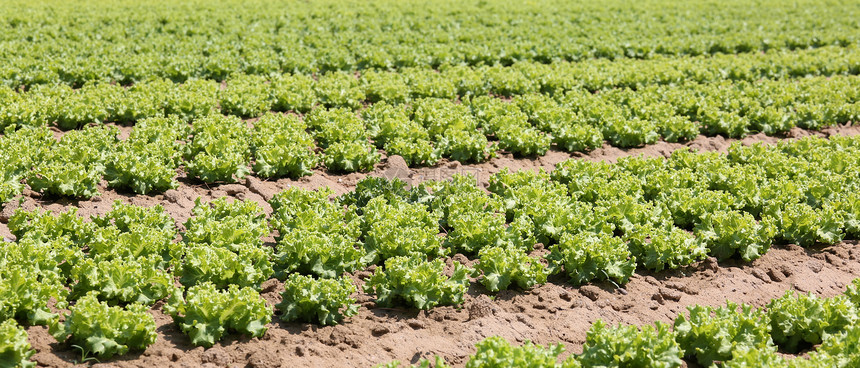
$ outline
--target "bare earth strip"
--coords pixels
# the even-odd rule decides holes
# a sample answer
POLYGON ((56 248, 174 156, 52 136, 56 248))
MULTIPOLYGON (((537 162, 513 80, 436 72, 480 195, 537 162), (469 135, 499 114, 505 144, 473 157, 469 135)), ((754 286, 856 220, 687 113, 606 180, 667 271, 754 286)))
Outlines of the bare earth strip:
MULTIPOLYGON (((850 281, 860 276, 860 249, 855 239, 834 246, 804 249, 793 245, 775 247, 761 258, 751 263, 707 260, 687 269, 656 273, 640 270, 622 290, 609 283, 600 283, 574 288, 562 277, 552 278, 548 284, 529 291, 503 291, 493 298, 479 284, 473 283, 462 308, 442 307, 425 312, 409 309, 375 308, 372 295, 358 294, 361 312, 338 326, 320 328, 309 324, 279 322, 276 315, 266 335, 259 340, 230 336, 209 349, 194 347, 157 305, 152 311, 158 324, 159 340, 142 353, 126 355, 99 366, 147 367, 245 367, 365 367, 395 359, 415 363, 419 358, 439 355, 456 366, 462 366, 476 343, 488 336, 499 335, 513 341, 531 340, 541 344, 564 342, 570 352, 579 352, 587 330, 595 320, 641 325, 660 321, 669 322, 691 304, 718 305, 728 300, 761 306, 791 289, 830 297, 841 292, 850 281)), ((181 224, 190 216, 196 197, 208 200, 223 196, 258 201, 270 212, 266 200, 289 185, 310 188, 329 186, 338 194, 350 190, 365 174, 337 176, 318 171, 312 176, 296 180, 261 181, 251 177, 242 184, 208 186, 185 180, 180 188, 155 196, 138 196, 101 188, 102 196, 87 201, 49 200, 29 191, 20 207, 30 209, 39 207, 59 212, 74 204, 84 216, 106 213, 115 199, 145 206, 160 204, 181 224)), ((702 136, 686 144, 660 143, 642 148, 623 150, 608 146, 586 154, 570 154, 554 151, 535 159, 515 159, 508 154, 479 165, 461 165, 455 162, 446 162, 432 168, 409 169, 397 156, 387 159, 368 175, 402 178, 408 182, 446 178, 455 173, 471 173, 478 178, 479 185, 486 185, 490 175, 506 167, 512 170, 543 168, 549 170, 557 163, 573 157, 589 160, 615 161, 621 157, 633 155, 664 156, 679 148, 688 147, 704 151, 725 151, 734 140, 702 136)), ((40 366, 65 368, 81 358, 80 352, 55 342, 44 327, 29 327, 28 331, 40 366)), ((794 128, 786 138, 797 138, 809 135, 860 135, 860 126, 833 127, 817 133, 794 128)), ((271 280, 264 284, 263 296, 273 304, 279 301, 280 282, 271 280)), ((6 223, 18 203, 7 205, 0 213, 0 235, 12 239, 6 223)), ((741 140, 744 144, 777 142, 780 138, 755 135, 741 140)), ((352 275, 360 286, 371 271, 366 270, 352 275)), ((472 264, 458 254, 454 259, 472 264)))

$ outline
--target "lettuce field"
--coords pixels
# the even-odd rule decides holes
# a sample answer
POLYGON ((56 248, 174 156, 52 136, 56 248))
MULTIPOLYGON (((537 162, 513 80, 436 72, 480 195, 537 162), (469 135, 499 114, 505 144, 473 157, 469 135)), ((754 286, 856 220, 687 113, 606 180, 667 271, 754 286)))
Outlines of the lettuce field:
POLYGON ((0 3, 0 318, 0 367, 545 367, 739 367, 844 368, 860 366, 860 2, 835 0, 685 1, 377 1, 210 1, 8 0, 0 3))

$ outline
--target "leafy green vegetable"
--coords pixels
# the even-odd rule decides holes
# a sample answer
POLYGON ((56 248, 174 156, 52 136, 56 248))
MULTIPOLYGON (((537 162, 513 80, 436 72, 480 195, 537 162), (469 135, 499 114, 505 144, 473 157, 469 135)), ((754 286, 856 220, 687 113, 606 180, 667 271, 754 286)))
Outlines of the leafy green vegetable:
POLYGON ((729 258, 736 254, 746 261, 752 261, 762 256, 770 247, 775 230, 773 225, 767 221, 758 222, 748 213, 733 211, 717 211, 704 216, 702 223, 696 226, 695 232, 707 245, 711 254, 721 260, 729 258))
POLYGON ((835 212, 833 207, 827 206, 820 209, 815 209, 803 203, 787 204, 783 209, 772 210, 772 214, 775 219, 775 224, 780 232, 780 237, 786 241, 804 247, 809 247, 816 243, 831 244, 839 243, 843 238, 844 219, 839 213, 835 212))
POLYGON ((260 176, 265 178, 276 177, 287 177, 296 178, 312 174, 312 170, 318 165, 319 159, 314 151, 315 145, 312 136, 306 132, 306 125, 296 115, 265 114, 255 122, 252 143, 252 150, 255 160, 253 167, 255 172, 260 176))
POLYGON ((152 191, 161 192, 177 187, 178 183, 174 178, 181 159, 181 146, 177 141, 186 139, 188 128, 186 123, 173 116, 168 118, 150 118, 138 122, 127 140, 121 142, 116 149, 110 154, 106 164, 104 176, 110 187, 129 189, 139 194, 146 194, 152 191))
POLYGON ((505 217, 500 202, 479 192, 465 192, 446 196, 443 205, 448 205, 442 209, 446 216, 444 222, 449 229, 445 241, 446 246, 466 254, 475 254, 485 246, 502 246, 509 243, 510 237, 505 226, 505 217))
POLYGON ((277 111, 293 111, 303 113, 310 111, 317 102, 317 97, 313 87, 314 82, 312 78, 306 75, 298 74, 291 75, 287 74, 283 74, 272 80, 273 109, 277 111))
MULTIPOLYGON (((273 209, 270 221, 273 227, 279 232, 281 237, 293 231, 303 230, 331 234, 336 233, 357 240, 361 233, 361 220, 355 213, 353 205, 346 206, 329 198, 335 193, 327 187, 314 190, 308 190, 296 187, 291 187, 273 196, 269 203, 273 209)), ((360 189, 371 180, 376 178, 368 178, 359 182, 357 190, 344 195, 353 198, 360 194, 360 189)), ((352 202, 346 197, 342 197, 340 202, 352 202)))
POLYGON ((701 240, 681 229, 673 226, 662 226, 636 225, 631 233, 625 234, 624 238, 628 240, 628 246, 630 251, 645 268, 657 271, 665 269, 674 269, 692 264, 706 257, 707 249, 701 240))
POLYGON ((737 304, 728 301, 725 307, 713 308, 699 305, 688 307, 689 317, 679 314, 674 323, 674 328, 677 340, 687 358, 695 358, 702 366, 709 366, 714 361, 726 361, 732 358, 734 351, 755 350, 765 351, 774 349, 770 334, 771 326, 767 313, 763 311, 754 309, 748 305, 742 304, 739 310, 737 304))
POLYGON ((454 260, 452 276, 448 277, 443 274, 445 263, 440 259, 427 261, 417 256, 406 257, 399 256, 387 259, 384 268, 379 266, 364 286, 365 292, 376 294, 376 302, 378 306, 389 307, 401 303, 421 309, 427 310, 440 305, 456 305, 461 304, 469 282, 468 276, 472 271, 454 260))
POLYGON ((188 288, 184 298, 180 290, 175 291, 169 301, 164 307, 165 311, 172 316, 183 332, 189 336, 192 344, 199 346, 210 347, 222 338, 224 334, 231 331, 258 337, 263 336, 267 330, 266 324, 271 321, 271 310, 266 303, 254 289, 246 287, 242 288, 236 285, 230 285, 227 290, 218 291, 212 283, 203 283, 188 288))
POLYGON ((272 253, 271 248, 242 244, 236 245, 231 249, 208 245, 191 244, 184 251, 184 259, 174 260, 174 272, 182 284, 188 286, 204 283, 210 283, 221 289, 234 285, 245 287, 259 288, 262 282, 270 278, 274 272, 271 261, 272 253))
POLYGON ((497 336, 492 336, 476 344, 477 351, 466 364, 466 368, 515 367, 542 368, 576 368, 581 366, 577 359, 570 358, 559 364, 558 357, 565 350, 562 344, 552 345, 545 348, 540 345, 535 345, 528 341, 521 346, 511 346, 504 338, 497 336))
POLYGON ((364 215, 364 221, 363 225, 365 244, 369 254, 375 258, 383 260, 397 256, 407 256, 413 254, 420 254, 433 257, 445 255, 447 251, 442 248, 441 238, 437 236, 438 232, 439 213, 427 211, 426 206, 418 203, 411 203, 395 198, 389 202, 383 197, 377 197, 370 200, 363 209, 364 215))
MULTIPOLYGON (((722 363, 721 367, 732 368, 751 368, 755 367, 766 368, 778 368, 787 367, 798 368, 805 367, 803 362, 807 362, 804 358, 800 357, 793 359, 795 360, 788 361, 772 350, 742 349, 732 351, 732 358, 722 363)), ((809 367, 815 367, 816 365, 810 364, 809 367)), ((825 367, 826 365, 820 366, 825 367)))
POLYGON ((219 102, 222 112, 228 115, 234 115, 242 117, 254 117, 258 116, 272 108, 273 103, 269 95, 269 87, 264 83, 266 79, 259 76, 249 75, 240 75, 227 80, 227 88, 219 93, 219 102))
POLYGON ((92 259, 86 259, 76 264, 71 271, 73 297, 86 295, 91 291, 97 291, 99 299, 111 305, 131 303, 150 305, 167 296, 173 286, 173 276, 159 268, 163 259, 157 255, 146 257, 108 260, 92 259))
POLYGON ((52 270, 40 270, 36 267, 17 264, 3 264, 3 268, 0 272, 0 320, 15 319, 41 325, 55 323, 58 316, 49 309, 48 305, 52 299, 56 301, 56 306, 61 308, 67 305, 66 300, 68 292, 64 286, 64 278, 52 270))
POLYGON ((595 279, 601 280, 610 279, 620 283, 626 283, 635 270, 636 264, 636 257, 632 256, 624 243, 621 239, 602 234, 584 233, 573 235, 565 233, 561 238, 560 242, 551 246, 550 251, 546 256, 550 263, 550 269, 551 273, 559 272, 563 266, 566 274, 570 277, 571 283, 577 285, 585 283, 595 279))
POLYGON ((681 367, 683 352, 675 339, 675 335, 668 325, 658 322, 653 326, 645 326, 640 329, 634 326, 623 326, 609 327, 601 320, 597 320, 588 331, 582 355, 578 357, 579 362, 586 367, 621 367, 640 368, 659 367, 681 367))
POLYGON ((340 323, 344 317, 349 317, 358 313, 358 306, 350 295, 356 291, 355 286, 349 278, 343 277, 336 279, 322 279, 316 280, 311 277, 295 274, 286 279, 282 296, 282 302, 275 307, 283 312, 281 319, 285 321, 292 321, 297 320, 324 325, 332 325, 340 323))
POLYGON ((819 298, 812 294, 802 295, 797 295, 790 289, 783 297, 773 300, 768 304, 767 308, 771 326, 771 335, 775 343, 790 352, 797 352, 800 344, 804 342, 813 345, 819 344, 827 335, 839 332, 850 326, 855 324, 858 319, 857 312, 853 304, 844 296, 837 296, 826 299, 819 298))
POLYGON ((10 218, 8 224, 10 231, 19 239, 29 238, 50 241, 56 238, 66 236, 77 245, 82 246, 90 242, 95 228, 95 224, 85 222, 82 217, 78 216, 76 207, 70 207, 68 211, 55 215, 50 211, 43 211, 37 208, 30 212, 19 208, 10 218))
POLYGON ((36 363, 29 360, 36 352, 32 349, 28 339, 28 335, 24 329, 19 326, 15 320, 9 319, 0 323, 0 359, 4 368, 31 368, 36 366, 36 363))
POLYGON ((364 266, 364 258, 366 254, 359 246, 357 241, 334 232, 328 233, 300 229, 289 232, 278 241, 275 261, 279 266, 282 273, 293 271, 325 278, 335 278, 346 272, 353 272, 364 266))
POLYGON ((328 169, 337 173, 364 172, 371 171, 375 164, 379 162, 381 155, 368 143, 352 141, 347 142, 333 142, 326 148, 323 154, 323 161, 328 169))
POLYGON ((814 352, 810 353, 810 366, 815 367, 831 367, 844 368, 857 366, 860 362, 860 352, 858 352, 857 347, 860 342, 860 329, 857 325, 846 326, 845 331, 825 337, 822 343, 814 352))
POLYGON ((34 191, 47 193, 51 195, 88 198, 98 195, 98 186, 105 169, 105 164, 116 145, 118 130, 114 127, 92 127, 73 131, 64 135, 60 142, 53 145, 42 161, 35 162, 27 177, 27 183, 34 191))
POLYGON ((186 170, 190 175, 208 183, 221 181, 232 182, 243 179, 250 171, 249 167, 251 135, 246 123, 236 117, 226 117, 219 115, 211 115, 194 122, 192 129, 192 139, 185 148, 186 170))
POLYGON ((262 208, 257 202, 236 200, 230 202, 223 196, 205 204, 199 198, 195 200, 195 205, 192 211, 193 216, 184 223, 186 230, 183 234, 183 240, 188 243, 201 243, 231 249, 244 244, 256 246, 262 246, 262 237, 267 236, 269 231, 262 208))
POLYGON ((389 180, 381 177, 368 176, 357 183, 355 189, 351 192, 343 194, 339 197, 339 201, 345 205, 353 205, 360 209, 366 206, 368 202, 376 197, 382 197, 389 202, 393 201, 397 198, 404 200, 410 199, 410 192, 406 188, 406 182, 398 178, 389 180))
POLYGON ((83 347, 85 351, 104 358, 109 358, 116 354, 121 355, 131 350, 143 350, 156 341, 157 336, 154 318, 147 311, 147 307, 139 304, 131 304, 124 308, 120 307, 112 307, 105 303, 98 301, 96 292, 92 292, 81 298, 70 309, 70 314, 66 315, 65 323, 52 326, 51 332, 56 339, 61 342, 67 342, 83 347))
POLYGON ((546 267, 537 259, 529 256, 520 249, 512 247, 488 246, 481 249, 479 253, 479 262, 475 268, 483 274, 481 282, 489 291, 494 292, 507 289, 512 282, 520 288, 527 290, 537 285, 545 283, 548 273, 546 267))

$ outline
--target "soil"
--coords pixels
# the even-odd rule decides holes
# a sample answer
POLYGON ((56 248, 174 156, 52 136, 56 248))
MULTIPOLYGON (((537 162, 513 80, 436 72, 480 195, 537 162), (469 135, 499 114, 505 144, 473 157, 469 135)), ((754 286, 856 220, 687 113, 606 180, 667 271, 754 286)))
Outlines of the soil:
MULTIPOLYGON (((157 303, 151 311, 158 325, 158 341, 144 352, 124 355, 103 363, 86 362, 94 366, 143 367, 314 367, 319 366, 366 367, 396 359, 408 364, 438 355, 454 366, 462 366, 474 350, 474 344, 495 334, 517 343, 529 340, 539 344, 564 343, 570 353, 579 353, 589 326, 599 318, 609 323, 644 325, 657 321, 670 322, 692 304, 718 306, 729 300, 761 306, 791 289, 827 297, 843 292, 846 285, 860 276, 860 249, 854 239, 830 247, 804 248, 792 245, 777 246, 752 263, 708 259, 688 268, 654 273, 640 269, 622 289, 608 282, 573 287, 562 277, 551 278, 549 283, 529 291, 503 291, 493 296, 474 281, 462 307, 438 307, 427 312, 404 308, 376 308, 372 295, 359 293, 355 296, 361 306, 360 313, 337 326, 323 327, 308 324, 280 322, 276 314, 265 336, 259 339, 230 335, 210 349, 192 346, 157 303)), ((490 175, 506 167, 512 170, 551 170, 557 163, 572 158, 614 162, 621 157, 634 155, 665 156, 685 146, 703 151, 724 151, 734 142, 771 144, 780 140, 807 136, 860 135, 860 126, 839 126, 816 132, 795 128, 784 137, 770 137, 760 134, 739 140, 701 136, 686 144, 662 143, 628 150, 607 146, 582 155, 551 151, 541 158, 516 158, 506 153, 483 164, 469 165, 445 161, 433 167, 408 169, 401 157, 388 157, 369 174, 335 175, 322 171, 298 180, 285 179, 266 181, 251 177, 238 184, 204 185, 180 175, 181 187, 153 196, 134 195, 100 187, 101 195, 90 200, 49 199, 27 189, 21 202, 8 203, 0 212, 0 234, 7 241, 14 239, 5 223, 16 208, 64 211, 71 206, 78 207, 80 216, 106 214, 115 199, 141 206, 162 205, 176 220, 179 228, 190 216, 196 197, 206 201, 223 196, 259 202, 268 214, 272 211, 266 201, 289 185, 307 188, 330 187, 337 195, 349 191, 365 176, 398 177, 412 184, 429 179, 445 179, 458 172, 475 174, 478 184, 486 187, 490 175)), ((79 351, 55 341, 43 326, 27 328, 39 367, 70 367, 83 360, 79 351)), ((262 296, 273 305, 279 301, 280 282, 273 279, 263 285, 262 296)), ((352 276, 360 287, 369 272, 360 271, 352 276)))

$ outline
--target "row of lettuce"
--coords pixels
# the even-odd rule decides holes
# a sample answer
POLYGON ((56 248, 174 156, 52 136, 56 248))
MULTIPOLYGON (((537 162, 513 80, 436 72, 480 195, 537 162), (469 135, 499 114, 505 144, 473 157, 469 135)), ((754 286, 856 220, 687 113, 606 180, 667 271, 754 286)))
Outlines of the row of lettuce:
POLYGON ((392 1, 369 4, 353 1, 348 4, 326 1, 287 6, 263 1, 210 4, 203 2, 177 4, 152 1, 108 7, 95 0, 75 5, 54 1, 37 6, 21 1, 4 2, 0 11, 0 79, 13 86, 60 83, 79 86, 91 81, 133 83, 154 78, 223 80, 237 74, 263 75, 419 67, 436 68, 447 65, 509 65, 519 61, 550 62, 566 60, 649 58, 657 56, 705 55, 803 49, 857 44, 856 23, 860 8, 852 2, 829 2, 825 7, 814 0, 805 0, 796 6, 773 0, 752 4, 735 0, 731 5, 700 1, 680 3, 662 0, 633 4, 617 0, 601 5, 553 0, 514 5, 500 0, 481 3, 405 4, 392 1))
POLYGON ((624 88, 597 94, 573 90, 556 99, 540 94, 521 95, 508 101, 487 96, 457 102, 434 98, 420 99, 408 105, 374 104, 358 113, 345 108, 315 109, 303 117, 292 114, 267 113, 250 124, 234 116, 207 115, 188 123, 176 115, 139 120, 126 139, 119 140, 116 127, 99 125, 66 132, 58 142, 48 127, 9 127, 0 138, 0 204, 20 195, 26 183, 34 191, 56 196, 87 198, 97 195, 99 182, 104 178, 110 187, 142 194, 162 192, 178 186, 177 177, 183 175, 207 183, 240 181, 252 171, 261 178, 302 177, 322 167, 332 172, 370 172, 381 159, 381 151, 403 157, 409 166, 437 164, 442 158, 464 162, 484 162, 503 150, 519 156, 541 156, 551 149, 578 152, 602 147, 604 140, 620 148, 654 144, 659 138, 671 142, 690 140, 701 133, 739 138, 752 132, 783 133, 796 126, 811 129, 857 121, 860 111, 856 76, 676 86, 653 86, 635 91, 624 88))
POLYGON ((440 70, 413 68, 396 71, 367 71, 359 75, 343 72, 334 72, 317 76, 295 75, 237 75, 227 79, 223 91, 219 82, 208 80, 192 80, 179 84, 163 79, 142 81, 128 87, 110 83, 88 83, 77 89, 63 84, 45 84, 22 90, 17 87, 0 87, 0 127, 53 124, 62 129, 73 129, 88 123, 116 122, 128 123, 151 117, 162 117, 173 114, 187 119, 198 118, 216 111, 246 118, 259 116, 268 111, 291 111, 305 114, 316 106, 359 109, 369 104, 381 102, 396 105, 426 98, 457 100, 489 95, 512 97, 540 93, 559 99, 570 91, 602 91, 627 88, 636 90, 655 85, 713 84, 728 81, 753 83, 762 79, 782 80, 814 76, 846 76, 860 74, 860 57, 856 47, 844 48, 826 48, 804 51, 695 58, 608 61, 600 60, 576 63, 563 62, 550 64, 524 62, 511 65, 474 68, 463 66, 448 67, 440 70))
MULTIPOLYGON (((860 352, 855 348, 860 342, 860 328, 857 324, 860 319, 860 279, 856 279, 844 293, 828 298, 788 291, 781 297, 772 300, 763 308, 729 302, 719 307, 695 305, 678 315, 671 326, 661 322, 640 327, 629 325, 610 326, 598 319, 587 332, 582 354, 573 354, 559 362, 559 356, 565 351, 563 343, 545 347, 526 341, 522 346, 515 346, 498 336, 490 337, 475 345, 476 352, 465 363, 466 368, 501 367, 569 368, 586 367, 675 368, 685 366, 685 360, 704 366, 731 368, 753 367, 764 368, 849 368, 860 364, 860 352)), ((154 321, 142 305, 134 305, 125 309, 109 306, 88 295, 76 303, 58 335, 86 345, 85 354, 93 353, 106 357, 132 349, 141 351, 154 342, 156 337, 154 321)), ((241 308, 252 307, 260 312, 254 321, 240 320, 217 321, 210 316, 224 311, 211 300, 224 296, 209 286, 189 292, 189 303, 165 308, 173 313, 187 314, 181 321, 197 318, 191 323, 180 322, 183 330, 191 330, 192 344, 208 346, 212 343, 205 337, 195 333, 204 328, 201 323, 225 323, 221 330, 228 329, 260 336, 266 332, 265 305, 262 301, 253 302, 253 290, 230 288, 226 293, 236 301, 230 307, 241 308)), ((34 367, 36 363, 29 360, 35 353, 31 348, 26 331, 12 318, 0 323, 0 354, 9 367, 34 367)), ((438 355, 433 362, 422 358, 416 367, 435 368, 451 367, 438 355)), ((297 307, 293 304, 282 308, 285 318, 295 314, 297 307)), ((402 366, 398 360, 376 367, 395 368, 402 366)))
MULTIPOLYGON (((794 293, 790 291, 761 308, 727 302, 726 306, 714 307, 695 305, 687 308, 687 313, 678 314, 672 326, 661 322, 640 327, 628 325, 609 326, 599 319, 588 331, 582 354, 573 354, 560 361, 559 357, 565 350, 561 343, 544 347, 527 341, 521 346, 512 345, 502 337, 490 337, 476 344, 476 353, 468 358, 465 364, 466 368, 515 367, 549 368, 608 367, 649 368, 675 368, 685 366, 683 358, 705 367, 742 368, 834 368, 853 367, 860 364, 860 353, 856 348, 860 341, 860 328, 857 324, 860 301, 860 278, 849 285, 845 293, 829 298, 794 293), (807 356, 790 356, 802 352, 807 356)), ((438 357, 433 361, 422 359, 416 367, 451 367, 438 357)), ((400 362, 395 361, 376 368, 401 368, 400 362)))
POLYGON ((108 356, 151 344, 155 340, 154 323, 146 311, 158 300, 195 345, 211 346, 228 332, 262 336, 273 313, 259 293, 262 283, 274 277, 283 281, 281 319, 333 325, 358 312, 355 303, 356 283, 347 275, 375 265, 374 272, 363 280, 363 291, 374 295, 377 307, 407 306, 422 309, 462 304, 473 279, 490 293, 509 288, 527 289, 546 282, 550 274, 563 273, 573 286, 603 280, 624 284, 639 266, 654 271, 689 266, 711 254, 721 260, 735 258, 750 261, 762 256, 774 242, 809 246, 834 243, 860 235, 860 138, 835 136, 829 139, 807 138, 773 145, 732 146, 727 154, 677 151, 668 158, 629 157, 614 164, 576 160, 563 161, 553 172, 503 171, 491 177, 487 193, 469 176, 456 176, 450 181, 429 181, 407 189, 403 181, 369 177, 359 182, 355 190, 334 198, 332 190, 289 188, 268 201, 274 212, 267 218, 258 202, 219 198, 209 202, 198 200, 181 233, 164 209, 115 203, 112 211, 86 221, 73 209, 63 213, 17 210, 7 224, 17 240, 0 247, 0 318, 47 325, 60 341, 68 340, 94 354, 108 356), (446 257, 457 252, 475 261, 471 268, 446 257), (71 304, 63 322, 49 307, 63 310, 71 304), (262 239, 274 233, 276 244, 267 246, 262 239), (534 253, 539 242, 546 251, 534 253))

